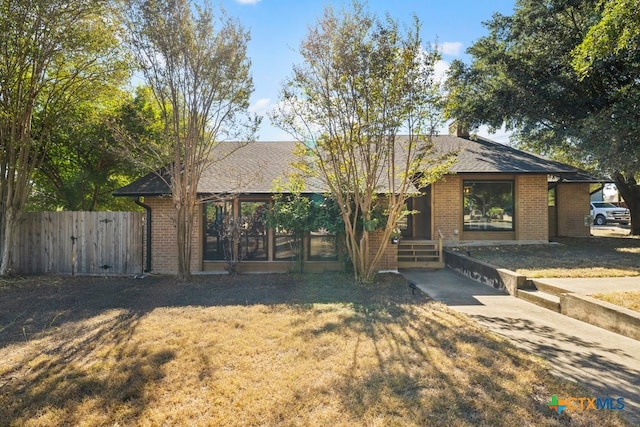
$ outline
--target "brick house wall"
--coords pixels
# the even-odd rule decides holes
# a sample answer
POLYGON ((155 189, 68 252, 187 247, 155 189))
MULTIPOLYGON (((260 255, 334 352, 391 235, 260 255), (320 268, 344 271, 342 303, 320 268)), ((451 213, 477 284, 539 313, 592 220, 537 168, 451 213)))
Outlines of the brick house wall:
POLYGON ((438 230, 442 233, 444 241, 453 242, 460 240, 460 233, 462 229, 463 221, 463 204, 462 177, 458 175, 447 175, 442 180, 433 184, 432 199, 432 213, 434 226, 432 236, 434 239, 438 237, 438 230))
POLYGON ((559 183, 556 188, 557 235, 565 237, 588 237, 590 234, 590 225, 585 225, 584 216, 589 215, 590 209, 590 183, 559 183))
POLYGON ((548 241, 548 180, 547 175, 535 174, 537 175, 516 175, 515 196, 516 234, 516 240, 523 241, 548 241))
MULTIPOLYGON (((146 197, 144 203, 151 208, 152 223, 151 228, 152 251, 151 264, 151 271, 158 273, 176 273, 178 268, 177 257, 176 213, 171 197, 146 197)), ((201 223, 200 219, 201 215, 196 214, 192 236, 192 244, 191 271, 198 271, 202 268, 201 257, 202 259, 200 233, 201 223)), ((146 260, 146 234, 145 232, 144 253, 146 260)))
POLYGON ((439 229, 447 245, 461 241, 486 240, 516 240, 526 242, 548 242, 548 209, 547 174, 517 175, 501 175, 497 174, 485 175, 473 174, 469 175, 459 174, 447 176, 442 180, 433 184, 433 237, 436 238, 439 229), (464 179, 483 180, 502 180, 509 179, 514 180, 514 193, 515 229, 513 233, 463 232, 463 183, 464 179))
MULTIPOLYGON (((512 240, 524 242, 548 242, 549 221, 547 176, 542 174, 530 175, 470 175, 460 174, 447 176, 432 186, 431 218, 432 236, 437 239, 438 231, 442 232, 445 244, 454 244, 460 241, 488 240, 512 240), (507 233, 475 232, 463 232, 463 183, 465 179, 483 180, 510 179, 514 180, 515 214, 515 231, 507 233)), ((171 197, 147 197, 144 202, 152 210, 152 271, 172 273, 177 272, 175 211, 171 197)), ((558 211, 558 230, 565 235, 588 235, 588 227, 584 227, 583 211, 588 209, 589 197, 588 184, 562 184, 557 195, 558 211)), ((199 210, 193 229, 191 270, 195 272, 203 270, 201 227, 201 210, 199 210)), ((389 244, 378 266, 378 270, 396 270, 398 265, 397 246, 389 244)), ((370 236, 370 257, 374 257, 374 250, 381 242, 382 232, 372 232, 370 236)))
MULTIPOLYGON (((379 271, 390 270, 397 270, 398 262, 397 249, 397 245, 391 244, 389 242, 378 264, 377 268, 379 271)), ((383 232, 381 231, 374 231, 369 234, 369 244, 370 248, 369 255, 369 262, 373 259, 378 248, 382 242, 383 232)))

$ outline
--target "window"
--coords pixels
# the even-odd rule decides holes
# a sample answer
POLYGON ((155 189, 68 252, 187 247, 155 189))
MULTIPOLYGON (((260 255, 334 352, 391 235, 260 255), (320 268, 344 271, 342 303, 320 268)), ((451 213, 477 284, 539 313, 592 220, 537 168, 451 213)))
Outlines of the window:
POLYGON ((269 208, 268 202, 262 201, 240 201, 240 214, 239 223, 241 227, 241 238, 240 245, 244 260, 267 260, 267 254, 268 241, 267 229, 264 224, 264 220, 269 208))
POLYGON ((613 203, 605 202, 592 202, 593 206, 596 208, 616 208, 618 207, 612 204, 613 203))
POLYGON ((231 251, 230 238, 235 232, 239 242, 240 256, 242 260, 267 260, 267 230, 263 223, 264 216, 268 208, 268 202, 240 201, 240 215, 236 216, 232 208, 232 201, 217 201, 205 203, 203 211, 204 249, 203 247, 204 260, 225 260, 227 253, 231 251))
POLYGON ((292 235, 282 233, 278 233, 274 235, 275 242, 274 259, 279 260, 297 260, 299 255, 299 251, 297 246, 300 244, 292 235))
POLYGON ((205 203, 203 211, 204 249, 203 251, 205 260, 225 260, 225 247, 224 226, 232 210, 232 204, 228 201, 220 201, 218 202, 211 202, 205 203))
POLYGON ((464 181, 464 203, 463 212, 464 224, 463 229, 466 231, 514 231, 513 212, 514 200, 513 185, 513 181, 464 181))
POLYGON ((329 261, 338 259, 337 240, 336 236, 327 232, 326 230, 316 230, 318 231, 311 232, 309 238, 309 260, 316 261, 329 261))

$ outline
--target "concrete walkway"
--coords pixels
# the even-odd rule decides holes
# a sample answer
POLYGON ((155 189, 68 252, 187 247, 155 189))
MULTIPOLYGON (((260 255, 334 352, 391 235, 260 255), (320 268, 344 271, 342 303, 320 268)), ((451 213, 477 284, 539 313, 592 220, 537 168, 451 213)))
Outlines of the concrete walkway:
POLYGON ((625 397, 624 415, 635 425, 640 425, 640 342, 534 305, 462 276, 448 269, 436 271, 418 270, 406 270, 400 271, 406 278, 431 297, 470 317, 490 330, 509 339, 517 346, 547 360, 552 370, 561 377, 580 383, 591 391, 591 397, 625 397))

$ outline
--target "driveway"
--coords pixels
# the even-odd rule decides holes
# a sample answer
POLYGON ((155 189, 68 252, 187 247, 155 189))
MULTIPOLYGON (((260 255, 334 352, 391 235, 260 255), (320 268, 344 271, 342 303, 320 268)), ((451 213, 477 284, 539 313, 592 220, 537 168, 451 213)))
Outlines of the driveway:
POLYGON ((401 272, 407 279, 431 297, 470 317, 490 330, 511 340, 515 345, 547 360, 552 371, 559 376, 583 384, 592 395, 579 397, 625 397, 624 413, 634 425, 640 425, 640 342, 534 305, 462 276, 448 269, 434 271, 405 270, 401 272))

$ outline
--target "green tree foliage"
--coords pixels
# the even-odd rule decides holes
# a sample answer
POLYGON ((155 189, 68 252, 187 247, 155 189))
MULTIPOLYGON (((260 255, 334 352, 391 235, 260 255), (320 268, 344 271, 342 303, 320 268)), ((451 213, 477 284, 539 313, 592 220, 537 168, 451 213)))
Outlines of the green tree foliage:
POLYGON ((266 226, 273 229, 280 234, 285 233, 291 237, 292 253, 295 254, 298 265, 298 269, 301 273, 304 269, 304 255, 303 250, 305 237, 310 232, 316 229, 316 220, 318 209, 309 196, 303 195, 304 187, 303 180, 292 177, 286 184, 276 183, 272 206, 266 217, 266 226))
POLYGON ((403 212, 406 201, 414 189, 437 179, 446 169, 446 165, 437 169, 429 138, 438 120, 438 88, 433 79, 434 65, 439 56, 423 44, 420 35, 420 25, 416 18, 408 32, 402 31, 398 23, 388 17, 380 19, 369 12, 356 0, 350 10, 343 10, 338 14, 326 7, 324 15, 310 30, 300 49, 304 64, 294 67, 292 78, 283 85, 281 107, 273 115, 273 120, 299 140, 306 143, 305 155, 309 162, 308 172, 315 171, 330 189, 331 195, 340 207, 345 227, 347 252, 353 264, 356 280, 373 281, 379 262, 403 212), (383 244, 370 254, 369 237, 373 221, 372 214, 383 203, 388 214, 386 223, 379 225, 383 244), (407 134, 405 139, 396 138, 401 133, 407 134))
POLYGON ((609 0, 600 2, 599 7, 601 14, 596 24, 591 27, 582 42, 574 49, 573 65, 581 81, 588 81, 604 69, 620 76, 608 90, 609 103, 597 114, 593 114, 588 122, 588 126, 593 129, 601 128, 608 133, 607 143, 604 148, 592 140, 589 148, 603 164, 608 164, 607 170, 612 174, 618 189, 629 206, 632 217, 632 234, 640 235, 640 125, 640 12, 640 2, 636 0, 609 0))
POLYGON ((35 172, 55 142, 52 136, 76 103, 89 99, 117 75, 120 80, 126 80, 126 69, 119 46, 119 24, 111 10, 112 2, 98 0, 1 0, 0 5, 0 275, 10 274, 16 226, 23 211, 32 187, 35 172))
POLYGON ((340 210, 334 199, 329 195, 323 195, 319 200, 319 195, 305 193, 304 178, 297 174, 291 174, 286 182, 279 181, 274 184, 274 193, 272 206, 265 219, 266 226, 274 230, 279 234, 286 234, 291 236, 292 253, 296 256, 299 271, 304 272, 304 240, 311 231, 324 230, 331 234, 344 234, 344 226, 340 210))
MULTIPOLYGON (((637 55, 640 49, 640 0, 601 0, 599 6, 602 11, 598 22, 590 28, 585 38, 574 50, 574 67, 581 77, 589 74, 591 68, 599 61, 605 60, 613 55, 620 55, 627 56, 631 54, 637 55)), ((640 64, 636 61, 634 65, 640 68, 640 64)))
POLYGON ((152 164, 148 164, 149 170, 156 171, 160 165, 166 173, 159 173, 171 190, 176 213, 178 275, 185 279, 190 275, 191 239, 198 200, 197 187, 202 173, 216 158, 215 148, 221 140, 251 140, 260 120, 246 116, 250 93, 254 90, 249 70, 250 62, 247 56, 248 33, 237 23, 231 20, 222 12, 215 18, 209 6, 200 7, 187 0, 132 0, 127 2, 127 18, 130 44, 146 83, 153 93, 163 125, 161 139, 155 144, 130 144, 128 155, 137 160, 156 159, 152 164))
POLYGON ((130 135, 141 137, 148 131, 146 127, 150 126, 143 116, 144 111, 135 111, 145 107, 140 101, 140 90, 135 99, 126 92, 113 88, 105 93, 97 94, 91 100, 75 103, 58 127, 51 134, 52 143, 34 177, 34 190, 29 200, 28 210, 117 210, 136 209, 135 204, 129 199, 113 197, 112 192, 142 174, 135 163, 119 155, 115 149, 117 145, 112 125, 116 123, 129 129, 130 135))
MULTIPOLYGON (((640 189, 637 184, 640 151, 638 142, 640 111, 638 107, 638 54, 623 49, 616 53, 618 42, 609 45, 609 54, 600 57, 590 55, 588 72, 577 73, 574 68, 576 53, 582 52, 581 44, 590 37, 592 29, 598 27, 602 14, 601 2, 596 0, 519 0, 512 16, 496 15, 486 24, 489 34, 476 42, 468 51, 473 59, 469 66, 459 61, 452 64, 447 86, 449 93, 447 113, 468 123, 472 127, 485 123, 494 129, 506 124, 507 129, 515 131, 514 139, 522 147, 565 160, 570 159, 599 171, 611 174, 630 207, 633 216, 640 218, 640 189)), ((635 221, 632 228, 633 234, 640 234, 640 221, 635 221)))

